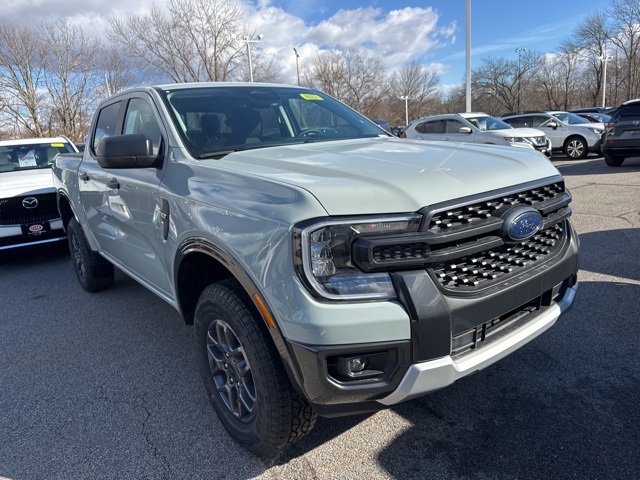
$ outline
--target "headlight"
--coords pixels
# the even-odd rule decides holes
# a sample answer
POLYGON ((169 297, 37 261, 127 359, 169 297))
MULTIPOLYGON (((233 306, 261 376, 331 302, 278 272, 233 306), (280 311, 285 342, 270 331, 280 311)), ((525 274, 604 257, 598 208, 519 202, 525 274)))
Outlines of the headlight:
MULTIPOLYGON (((355 264, 353 257, 353 245, 357 240, 368 239, 373 240, 417 232, 422 216, 417 214, 399 216, 358 218, 334 220, 320 220, 299 225, 294 229, 294 260, 297 273, 310 290, 325 299, 336 300, 389 299, 396 297, 389 273, 385 271, 366 271, 355 264)), ((401 260, 396 259, 395 266, 401 260)))
POLYGON ((505 141, 509 142, 510 143, 518 143, 522 144, 533 145, 533 142, 527 138, 521 137, 503 137, 505 141))

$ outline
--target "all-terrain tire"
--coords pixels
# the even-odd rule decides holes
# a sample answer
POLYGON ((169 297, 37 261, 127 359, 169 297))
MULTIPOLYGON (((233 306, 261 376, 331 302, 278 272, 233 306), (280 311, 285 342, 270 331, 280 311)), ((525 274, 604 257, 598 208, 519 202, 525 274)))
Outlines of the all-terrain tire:
POLYGON ((79 282, 83 289, 89 292, 96 292, 107 289, 113 284, 114 278, 114 266, 109 262, 98 254, 90 249, 82 228, 74 217, 69 222, 67 227, 68 239, 72 262, 79 282))
POLYGON ((202 293, 197 304, 194 321, 194 340, 200 373, 212 404, 221 422, 236 442, 262 458, 273 458, 290 445, 308 434, 315 424, 316 414, 304 398, 295 392, 286 374, 280 358, 261 317, 248 296, 236 280, 228 279, 208 286, 202 293))

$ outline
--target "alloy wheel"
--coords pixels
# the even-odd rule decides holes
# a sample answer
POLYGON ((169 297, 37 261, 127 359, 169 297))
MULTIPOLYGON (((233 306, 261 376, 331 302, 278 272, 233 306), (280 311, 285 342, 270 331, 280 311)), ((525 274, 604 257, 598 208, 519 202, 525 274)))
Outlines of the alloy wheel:
POLYGON ((251 421, 254 411, 256 396, 255 387, 250 366, 242 346, 237 336, 229 324, 220 319, 215 319, 209 326, 207 338, 207 348, 209 367, 218 393, 226 406, 237 419, 246 423, 251 421))

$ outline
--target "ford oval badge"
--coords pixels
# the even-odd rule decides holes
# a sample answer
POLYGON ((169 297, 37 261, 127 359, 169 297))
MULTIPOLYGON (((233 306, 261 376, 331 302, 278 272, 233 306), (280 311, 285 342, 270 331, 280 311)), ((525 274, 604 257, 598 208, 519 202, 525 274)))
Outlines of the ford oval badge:
POLYGON ((511 209, 503 215, 503 225, 501 232, 503 239, 507 242, 521 242, 531 237, 541 229, 542 225, 542 217, 538 210, 532 207, 524 206, 511 209))

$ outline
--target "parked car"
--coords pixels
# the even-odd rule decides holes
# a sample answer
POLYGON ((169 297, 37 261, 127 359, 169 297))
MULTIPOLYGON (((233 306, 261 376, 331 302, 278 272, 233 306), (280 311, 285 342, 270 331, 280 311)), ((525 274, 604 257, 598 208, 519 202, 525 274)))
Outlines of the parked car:
POLYGON ((373 119, 372 121, 389 133, 393 133, 393 128, 390 123, 386 120, 380 119, 373 119))
POLYGON ((51 166, 58 154, 62 152, 69 153, 78 151, 66 137, 56 137, 54 138, 34 138, 5 141, 0 141, 0 250, 6 250, 29 245, 48 243, 66 239, 56 202, 56 195, 52 181, 51 166))
POLYGON ((521 128, 515 129, 505 122, 481 112, 473 113, 446 114, 423 117, 412 122, 403 132, 403 138, 412 138, 416 139, 506 145, 528 148, 534 148, 549 157, 551 153, 551 145, 548 139, 542 131, 530 128, 521 128))
POLYGON ((514 127, 522 128, 527 127, 540 129, 549 137, 553 145, 553 150, 562 152, 568 157, 574 159, 581 159, 591 152, 600 154, 600 141, 605 126, 601 123, 592 123, 574 113, 562 111, 535 111, 503 116, 502 120, 514 127))
POLYGON ((626 158, 634 156, 640 156, 640 99, 636 99, 625 102, 621 105, 612 116, 602 137, 602 152, 607 165, 615 167, 622 165, 626 158))
POLYGON ((597 113, 577 113, 577 115, 588 120, 589 122, 594 123, 600 123, 605 124, 611 120, 611 116, 603 113, 597 113))
POLYGON ((574 113, 578 114, 583 113, 605 113, 606 111, 611 109, 611 107, 583 107, 585 108, 580 108, 569 110, 570 113, 574 113))

